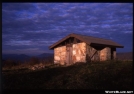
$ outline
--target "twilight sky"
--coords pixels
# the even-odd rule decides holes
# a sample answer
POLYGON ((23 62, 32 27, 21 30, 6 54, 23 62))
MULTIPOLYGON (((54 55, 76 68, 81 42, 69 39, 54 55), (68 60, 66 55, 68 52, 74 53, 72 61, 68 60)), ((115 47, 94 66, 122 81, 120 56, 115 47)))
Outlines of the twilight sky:
POLYGON ((19 54, 36 55, 44 53, 49 53, 53 52, 53 50, 49 50, 48 47, 60 39, 71 33, 76 33, 81 34, 98 37, 109 39, 111 39, 116 42, 124 46, 124 48, 117 48, 117 52, 128 52, 132 51, 132 46, 133 20, 133 3, 2 3, 2 53, 7 54, 19 54))

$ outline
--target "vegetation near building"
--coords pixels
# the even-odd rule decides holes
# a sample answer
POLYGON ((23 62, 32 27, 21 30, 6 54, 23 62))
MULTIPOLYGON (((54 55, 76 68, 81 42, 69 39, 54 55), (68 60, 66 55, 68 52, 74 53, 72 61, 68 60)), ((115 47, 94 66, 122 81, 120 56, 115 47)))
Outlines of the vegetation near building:
POLYGON ((75 64, 77 62, 82 62, 99 61, 112 60, 116 58, 116 48, 121 48, 125 47, 113 41, 108 39, 98 38, 90 36, 88 36, 77 34, 72 33, 55 43, 50 46, 49 49, 54 49, 54 63, 57 64, 66 65, 75 64))

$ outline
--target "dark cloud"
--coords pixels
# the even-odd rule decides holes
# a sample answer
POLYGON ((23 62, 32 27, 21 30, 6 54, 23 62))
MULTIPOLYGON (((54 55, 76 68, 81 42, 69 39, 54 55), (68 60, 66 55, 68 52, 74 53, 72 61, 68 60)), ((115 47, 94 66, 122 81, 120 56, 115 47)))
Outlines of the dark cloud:
POLYGON ((48 45, 49 46, 65 36, 71 33, 77 33, 82 34, 111 39, 125 46, 125 47, 126 48, 117 50, 118 51, 132 51, 132 46, 133 14, 133 4, 131 3, 2 3, 2 52, 5 53, 22 53, 22 52, 27 54, 28 50, 30 54, 34 54, 37 53, 37 54, 45 52, 53 52, 49 50, 48 49, 48 45))

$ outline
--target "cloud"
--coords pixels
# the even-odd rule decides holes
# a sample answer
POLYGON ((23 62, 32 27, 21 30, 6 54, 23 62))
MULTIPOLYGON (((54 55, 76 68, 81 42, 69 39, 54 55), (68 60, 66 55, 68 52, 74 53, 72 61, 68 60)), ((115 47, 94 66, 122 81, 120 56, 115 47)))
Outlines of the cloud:
MULTIPOLYGON (((2 50, 13 49, 18 49, 22 47, 24 47, 24 45, 30 49, 30 47, 38 47, 45 48, 44 51, 50 51, 46 48, 50 45, 62 38, 71 33, 76 33, 90 35, 98 37, 110 38, 114 39, 118 39, 119 35, 126 38, 123 40, 119 40, 119 42, 124 43, 121 45, 125 45, 128 44, 124 42, 120 42, 126 40, 132 42, 131 38, 129 38, 132 33, 133 29, 133 4, 131 3, 2 3, 2 50)), ((128 47, 132 47, 131 42, 128 47)), ((123 49, 122 50, 122 51, 126 49, 127 50, 129 49, 127 48, 123 49)))

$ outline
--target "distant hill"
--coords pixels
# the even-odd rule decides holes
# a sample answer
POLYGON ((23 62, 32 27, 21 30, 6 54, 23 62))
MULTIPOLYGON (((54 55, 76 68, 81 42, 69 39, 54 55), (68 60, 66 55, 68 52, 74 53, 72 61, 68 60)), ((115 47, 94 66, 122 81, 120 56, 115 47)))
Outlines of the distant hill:
POLYGON ((120 60, 133 60, 133 53, 131 52, 123 52, 121 53, 117 53, 117 58, 120 60))
POLYGON ((21 60, 22 61, 30 59, 30 56, 23 54, 18 54, 20 55, 16 54, 2 54, 2 60, 12 59, 13 60, 21 60))
MULTIPOLYGON (((18 54, 20 55, 16 54, 2 54, 2 61, 5 60, 9 59, 16 60, 21 60, 22 61, 30 59, 32 56, 30 56, 23 54, 18 54)), ((132 60, 133 59, 133 55, 132 57, 133 53, 131 52, 125 52, 121 53, 117 53, 117 58, 121 60, 127 60, 125 59, 132 60)), ((49 57, 53 57, 54 54, 52 53, 45 53, 41 54, 33 57, 38 57, 40 59, 48 58, 49 57)))
MULTIPOLYGON (((9 59, 16 60, 18 60, 23 61, 28 60, 32 57, 34 56, 29 56, 25 54, 18 54, 20 55, 16 54, 2 54, 2 61, 9 59)), ((49 57, 53 57, 53 53, 45 53, 41 54, 33 57, 36 57, 40 59, 48 58, 49 57)))
POLYGON ((52 53, 44 53, 42 54, 35 56, 39 58, 40 58, 40 59, 49 57, 53 57, 54 54, 52 53))

